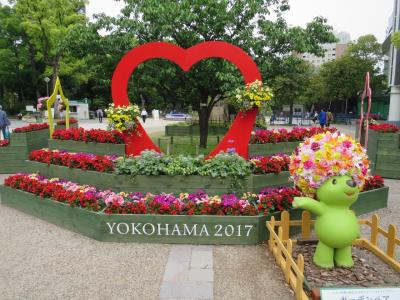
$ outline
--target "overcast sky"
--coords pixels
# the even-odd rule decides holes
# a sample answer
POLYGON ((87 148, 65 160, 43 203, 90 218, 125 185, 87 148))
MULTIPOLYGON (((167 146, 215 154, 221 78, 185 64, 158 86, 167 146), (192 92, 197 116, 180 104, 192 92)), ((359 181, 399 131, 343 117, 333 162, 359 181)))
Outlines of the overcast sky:
MULTIPOLYGON (((362 35, 371 33, 375 35, 381 43, 384 39, 389 17, 393 10, 394 0, 290 0, 291 10, 286 14, 286 18, 289 24, 303 26, 310 21, 316 16, 322 16, 328 19, 328 23, 333 26, 336 31, 347 31, 353 40, 362 35)), ((90 0, 89 4, 87 8, 87 15, 90 16, 95 13, 99 13, 103 12, 111 16, 116 16, 123 5, 123 1, 118 2, 111 0, 90 0)))

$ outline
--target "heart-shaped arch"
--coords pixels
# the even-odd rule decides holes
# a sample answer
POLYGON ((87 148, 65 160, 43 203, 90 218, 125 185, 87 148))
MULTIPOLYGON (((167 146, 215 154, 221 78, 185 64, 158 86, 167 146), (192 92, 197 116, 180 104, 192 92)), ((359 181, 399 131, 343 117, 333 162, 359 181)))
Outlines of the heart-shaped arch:
MULTIPOLYGON (((164 42, 153 42, 144 44, 129 51, 119 62, 114 72, 112 79, 112 95, 113 101, 116 106, 128 105, 130 104, 127 92, 128 82, 131 75, 138 65, 148 60, 156 58, 161 58, 169 60, 175 63, 179 66, 186 72, 194 65, 201 60, 208 58, 223 58, 235 65, 241 73, 246 84, 258 80, 262 80, 261 75, 257 66, 250 56, 240 48, 229 43, 220 41, 211 41, 209 42, 203 42, 187 49, 184 49, 176 45, 164 42)), ((221 151, 233 151, 246 158, 248 157, 248 143, 257 114, 257 109, 253 109, 246 112, 239 112, 229 130, 226 134, 223 139, 207 157, 211 157, 217 154, 221 151)), ((137 155, 146 149, 160 152, 160 150, 152 141, 140 123, 137 128, 138 133, 133 133, 126 137, 126 154, 137 155)))

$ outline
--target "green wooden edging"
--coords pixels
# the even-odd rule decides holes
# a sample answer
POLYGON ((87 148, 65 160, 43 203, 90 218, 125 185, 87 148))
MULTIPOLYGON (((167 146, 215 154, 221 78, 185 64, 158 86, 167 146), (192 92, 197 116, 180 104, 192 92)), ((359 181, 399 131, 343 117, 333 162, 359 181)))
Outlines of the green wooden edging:
MULTIPOLYGON (((101 212, 93 212, 77 207, 71 207, 66 204, 58 202, 4 186, 0 186, 0 191, 2 198, 2 204, 62 227, 100 241, 115 242, 175 243, 194 244, 240 244, 247 245, 265 243, 268 238, 268 232, 265 223, 273 216, 279 220, 280 212, 267 216, 199 216, 143 215, 107 215, 101 212)), ((362 193, 353 207, 357 214, 369 212, 386 206, 388 187, 362 193)), ((300 220, 302 210, 294 209, 289 211, 291 220, 300 220)), ((298 229, 290 233, 298 233, 298 229)))
POLYGON ((34 150, 48 147, 49 129, 44 129, 35 131, 18 133, 11 133, 10 141, 10 145, 6 147, 0 147, 0 174, 8 174, 20 172, 24 171, 26 164, 25 160, 26 160, 30 152, 34 150))
POLYGON ((246 178, 239 180, 237 190, 232 190, 232 184, 237 184, 229 178, 214 178, 207 176, 199 176, 195 175, 185 176, 171 176, 167 175, 151 176, 140 175, 133 177, 126 175, 119 175, 79 169, 55 165, 48 165, 44 163, 30 161, 26 161, 26 171, 33 173, 37 172, 49 178, 60 178, 83 184, 92 185, 101 189, 109 188, 115 191, 133 192, 172 193, 178 194, 182 192, 186 192, 191 193, 201 189, 205 190, 209 194, 218 195, 230 192, 235 192, 239 193, 248 192, 252 192, 256 193, 266 187, 277 186, 281 186, 290 184, 289 177, 289 172, 282 172, 279 174, 273 174, 251 175, 246 178))
POLYGON ((258 144, 249 144, 248 147, 249 154, 250 156, 257 155, 261 155, 265 156, 274 154, 279 153, 292 154, 296 148, 301 142, 281 142, 283 143, 279 143, 273 144, 274 143, 258 144))
POLYGON ((388 178, 400 179, 400 133, 384 133, 376 131, 370 130, 368 136, 369 136, 367 153, 371 163, 370 167, 373 174, 388 178))
MULTIPOLYGON (((195 125, 184 125, 186 126, 180 125, 166 125, 165 128, 165 135, 168 136, 182 136, 199 135, 200 133, 200 129, 199 125, 193 124, 195 125)), ((225 134, 228 130, 228 127, 224 126, 217 126, 209 125, 208 132, 208 134, 213 135, 221 135, 225 134)))
MULTIPOLYGON (((183 215, 179 216, 163 215, 109 215, 99 212, 92 212, 81 208, 71 207, 66 204, 37 196, 29 193, 3 186, 0 190, 3 204, 59 226, 100 241, 115 242, 173 243, 196 244, 241 244, 245 245, 261 243, 267 241, 267 231, 265 223, 271 216, 189 216, 183 215)), ((279 219, 279 214, 274 215, 279 219)))
POLYGON ((87 142, 79 141, 68 140, 48 139, 49 149, 60 149, 65 150, 69 152, 78 152, 91 153, 99 155, 110 155, 125 156, 125 144, 98 143, 87 142))

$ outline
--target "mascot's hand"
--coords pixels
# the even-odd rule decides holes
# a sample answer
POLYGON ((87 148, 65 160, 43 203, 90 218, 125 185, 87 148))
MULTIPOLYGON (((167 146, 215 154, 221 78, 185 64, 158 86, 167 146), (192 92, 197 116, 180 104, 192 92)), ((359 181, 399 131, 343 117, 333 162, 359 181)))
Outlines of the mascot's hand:
POLYGON ((305 204, 305 203, 309 202, 311 198, 305 197, 294 197, 294 200, 292 204, 293 208, 302 208, 305 204))

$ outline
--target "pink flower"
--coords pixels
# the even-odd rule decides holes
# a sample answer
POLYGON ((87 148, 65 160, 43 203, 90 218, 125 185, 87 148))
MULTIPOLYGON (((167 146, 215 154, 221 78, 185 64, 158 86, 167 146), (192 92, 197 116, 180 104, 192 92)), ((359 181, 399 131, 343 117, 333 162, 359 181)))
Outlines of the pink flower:
POLYGON ((304 162, 304 168, 308 170, 311 169, 314 165, 314 163, 312 161, 308 160, 309 161, 304 162))
POLYGON ((342 143, 345 148, 351 148, 352 146, 352 142, 348 140, 344 140, 346 141, 342 141, 344 142, 342 143))

